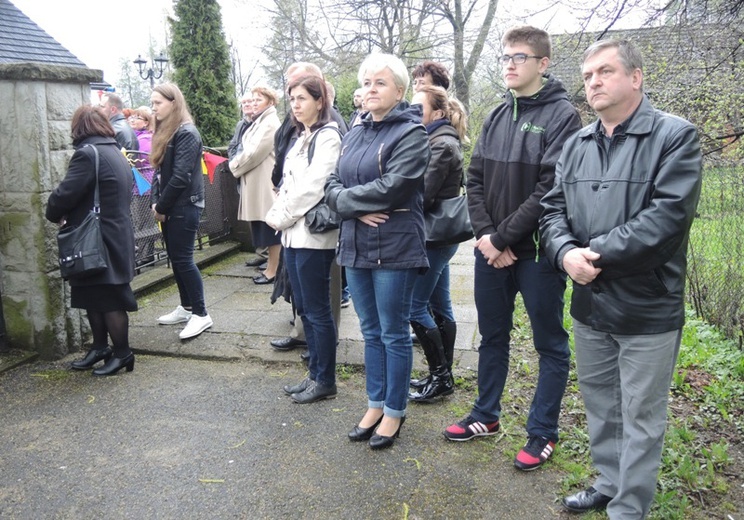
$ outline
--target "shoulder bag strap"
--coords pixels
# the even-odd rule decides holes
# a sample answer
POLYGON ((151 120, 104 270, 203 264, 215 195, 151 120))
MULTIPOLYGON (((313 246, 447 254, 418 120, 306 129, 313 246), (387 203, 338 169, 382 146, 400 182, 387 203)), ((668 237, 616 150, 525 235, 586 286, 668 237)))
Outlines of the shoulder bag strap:
POLYGON ((94 200, 94 204, 93 211, 96 213, 100 213, 99 183, 98 181, 99 163, 99 155, 98 151, 96 147, 90 144, 87 144, 83 147, 89 147, 93 150, 95 158, 95 175, 96 183, 95 181, 94 200))

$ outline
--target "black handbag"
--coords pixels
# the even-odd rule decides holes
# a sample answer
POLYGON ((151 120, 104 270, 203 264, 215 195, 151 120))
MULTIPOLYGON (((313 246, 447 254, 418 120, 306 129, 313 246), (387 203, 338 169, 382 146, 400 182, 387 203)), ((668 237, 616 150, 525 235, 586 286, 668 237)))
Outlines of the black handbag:
POLYGON ((428 247, 439 247, 456 244, 470 239, 474 236, 470 221, 466 196, 463 195, 448 199, 437 199, 433 205, 425 214, 426 241, 428 247))
POLYGON ((317 234, 339 229, 342 220, 338 214, 334 211, 323 201, 321 201, 308 211, 305 216, 305 223, 310 233, 317 234))
POLYGON ((59 253, 59 262, 61 275, 64 280, 85 278, 102 272, 108 268, 109 261, 108 252, 104 243, 101 231, 99 188, 98 180, 99 156, 96 147, 91 145, 86 145, 93 149, 95 157, 95 177, 94 206, 79 225, 63 227, 59 232, 57 237, 59 253))
MULTIPOLYGON (((311 234, 318 234, 339 229, 342 220, 340 216, 334 211, 324 202, 325 197, 305 214, 305 224, 311 234)), ((308 147, 308 164, 310 164, 314 155, 315 141, 317 134, 327 128, 334 130, 341 135, 338 129, 332 126, 320 128, 313 138, 308 147)))

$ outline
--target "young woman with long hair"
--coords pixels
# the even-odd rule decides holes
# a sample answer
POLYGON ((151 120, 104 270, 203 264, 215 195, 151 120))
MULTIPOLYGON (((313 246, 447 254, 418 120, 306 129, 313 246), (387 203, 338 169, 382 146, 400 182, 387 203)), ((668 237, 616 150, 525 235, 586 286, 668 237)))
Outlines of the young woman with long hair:
POLYGON ((201 165, 202 151, 202 140, 190 114, 183 94, 175 84, 164 83, 155 87, 151 95, 151 101, 155 124, 150 161, 156 171, 152 187, 152 206, 154 218, 161 223, 164 241, 179 292, 180 303, 175 310, 158 318, 159 324, 174 324, 186 322, 186 327, 178 334, 181 339, 195 338, 214 323, 206 310, 202 276, 192 257, 201 214, 205 204, 203 178, 201 165))

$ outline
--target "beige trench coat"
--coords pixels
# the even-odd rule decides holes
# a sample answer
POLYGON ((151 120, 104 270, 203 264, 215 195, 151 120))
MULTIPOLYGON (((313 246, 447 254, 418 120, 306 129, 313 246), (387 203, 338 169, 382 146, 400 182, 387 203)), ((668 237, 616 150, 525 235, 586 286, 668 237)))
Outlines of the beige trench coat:
POLYGON ((263 221, 275 199, 274 187, 271 178, 275 162, 274 143, 274 136, 280 124, 275 107, 271 106, 264 111, 253 123, 245 133, 242 139, 242 152, 234 157, 229 165, 234 177, 240 179, 240 199, 238 211, 238 219, 244 221, 263 221))

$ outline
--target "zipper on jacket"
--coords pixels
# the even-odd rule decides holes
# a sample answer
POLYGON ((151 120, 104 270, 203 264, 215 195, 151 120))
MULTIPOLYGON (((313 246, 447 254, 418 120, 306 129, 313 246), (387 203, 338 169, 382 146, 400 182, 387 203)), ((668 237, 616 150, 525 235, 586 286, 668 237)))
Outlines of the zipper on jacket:
POLYGON ((535 246, 536 255, 535 258, 535 263, 539 263, 539 257, 540 237, 539 230, 537 230, 533 232, 533 242, 535 246))
POLYGON ((384 145, 384 141, 380 146, 378 150, 378 168, 380 176, 381 179, 383 175, 382 168, 382 153, 384 145))

